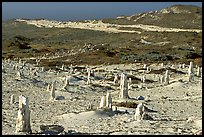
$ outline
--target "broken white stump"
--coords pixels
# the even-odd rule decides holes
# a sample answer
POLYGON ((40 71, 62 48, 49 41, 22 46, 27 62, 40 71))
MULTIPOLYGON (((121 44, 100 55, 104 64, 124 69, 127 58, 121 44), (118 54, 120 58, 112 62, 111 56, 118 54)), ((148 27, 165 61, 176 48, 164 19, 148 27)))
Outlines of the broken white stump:
POLYGON ((179 64, 178 69, 180 70, 182 68, 182 64, 179 64))
POLYGON ((15 65, 12 65, 12 69, 15 70, 15 65))
POLYGON ((34 76, 37 76, 38 74, 37 69, 35 69, 33 73, 34 76))
POLYGON ((201 71, 199 66, 198 65, 197 72, 197 76, 200 77, 201 75, 201 71))
POLYGON ((183 70, 185 67, 185 63, 183 63, 182 66, 183 70))
POLYGON ((141 77, 142 84, 143 82, 144 84, 146 80, 146 76, 145 75, 141 77))
POLYGON ((14 79, 18 80, 22 80, 23 77, 21 72, 19 70, 16 75, 16 78, 14 79))
POLYGON ((41 69, 41 70, 43 73, 45 69, 44 68, 43 66, 41 69))
POLYGON ((121 98, 125 99, 129 98, 128 92, 128 88, 127 75, 123 73, 121 73, 120 87, 120 91, 121 90, 119 98, 121 98))
POLYGON ((132 80, 133 79, 129 78, 128 85, 128 89, 132 89, 132 80))
POLYGON ((169 72, 170 71, 166 70, 164 82, 166 83, 164 84, 169 84, 169 72))
POLYGON ((160 83, 163 83, 164 82, 164 78, 165 78, 162 74, 160 77, 160 83))
POLYGON ((61 65, 63 66, 59 69, 64 70, 64 64, 61 65))
POLYGON ((50 95, 50 100, 55 100, 55 93, 56 85, 56 81, 53 81, 51 86, 50 95))
POLYGON ((65 79, 65 83, 63 87, 63 89, 67 90, 69 85, 69 78, 67 76, 65 79))
POLYGON ((145 109, 143 104, 141 103, 139 104, 138 104, 136 109, 135 112, 135 119, 136 121, 140 121, 143 120, 145 112, 144 113, 144 109, 145 109))
POLYGON ((101 100, 99 108, 103 108, 106 107, 106 96, 103 95, 101 98, 101 100))
POLYGON ((51 84, 48 83, 47 90, 49 92, 51 88, 51 84))
POLYGON ((164 63, 161 63, 161 67, 164 67, 164 63))
POLYGON ((93 104, 90 103, 92 102, 89 102, 87 108, 87 110, 92 110, 93 108, 93 104))
POLYGON ((143 68, 146 69, 147 68, 147 64, 144 64, 143 68))
POLYGON ((189 69, 188 68, 188 73, 194 73, 193 66, 193 62, 190 62, 189 69))
POLYGON ((28 98, 22 95, 20 95, 19 98, 19 105, 18 116, 16 122, 16 132, 31 132, 30 116, 30 112, 28 102, 28 98))
POLYGON ((21 64, 21 59, 19 59, 19 64, 21 64))
POLYGON ((14 95, 13 93, 10 98, 10 104, 13 104, 15 102, 14 95))
POLYGON ((151 70, 150 66, 149 68, 148 66, 146 69, 147 72, 150 72, 151 70))
POLYGON ((88 68, 87 67, 87 72, 88 74, 87 79, 87 83, 88 85, 91 84, 90 75, 91 74, 91 70, 88 68))
POLYGON ((114 81, 113 82, 115 86, 117 82, 118 84, 119 79, 119 76, 116 74, 114 78, 114 81))
POLYGON ((194 73, 193 66, 193 62, 190 62, 189 69, 188 70, 188 74, 189 80, 190 82, 194 80, 194 73))
POLYGON ((106 99, 106 107, 112 110, 112 98, 110 94, 108 93, 107 92, 106 99))
POLYGON ((117 111, 117 106, 112 106, 112 111, 117 111))
POLYGON ((70 74, 72 74, 74 70, 73 69, 72 65, 71 63, 70 70, 70 74))

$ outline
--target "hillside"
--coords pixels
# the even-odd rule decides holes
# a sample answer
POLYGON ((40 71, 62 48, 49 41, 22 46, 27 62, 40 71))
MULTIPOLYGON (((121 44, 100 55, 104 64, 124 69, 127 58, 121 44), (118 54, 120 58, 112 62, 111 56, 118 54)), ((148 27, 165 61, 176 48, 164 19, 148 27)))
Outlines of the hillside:
POLYGON ((194 28, 201 29, 202 27, 202 9, 203 8, 189 5, 173 5, 175 6, 168 7, 164 9, 158 11, 154 11, 145 13, 141 13, 130 16, 127 16, 119 17, 116 19, 103 19, 103 22, 106 23, 123 24, 127 24, 131 25, 138 24, 155 25, 157 26, 166 27, 171 28, 169 27, 176 28, 194 28))

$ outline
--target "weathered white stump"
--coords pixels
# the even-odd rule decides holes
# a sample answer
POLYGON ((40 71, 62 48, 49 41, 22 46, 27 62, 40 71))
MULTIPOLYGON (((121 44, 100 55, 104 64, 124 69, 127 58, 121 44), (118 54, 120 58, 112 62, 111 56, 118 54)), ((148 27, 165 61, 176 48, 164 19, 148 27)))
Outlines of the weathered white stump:
POLYGON ((42 66, 41 71, 44 72, 44 67, 43 68, 42 66))
POLYGON ((71 63, 70 70, 70 74, 72 74, 74 70, 73 69, 72 65, 71 63))
POLYGON ((37 76, 38 74, 37 69, 35 69, 33 73, 34 76, 37 76))
POLYGON ((190 73, 194 73, 193 66, 193 62, 190 62, 189 68, 188 71, 188 75, 190 73))
POLYGON ((15 65, 12 65, 12 69, 15 70, 15 65))
POLYGON ((48 82, 47 91, 50 91, 51 87, 51 83, 50 85, 48 82))
POLYGON ((13 104, 15 102, 14 95, 13 93, 10 98, 10 104, 13 104))
POLYGON ((163 83, 164 81, 164 76, 162 74, 160 77, 160 83, 163 83))
POLYGON ((183 70, 185 67, 185 63, 183 63, 182 66, 183 70))
POLYGON ((31 132, 30 116, 30 112, 28 102, 28 98, 22 95, 20 95, 19 98, 19 105, 18 116, 16 122, 16 132, 31 132))
POLYGON ((121 92, 119 97, 125 99, 125 98, 129 98, 128 93, 128 88, 127 75, 123 73, 121 73, 120 87, 121 92))
POLYGON ((135 111, 135 120, 138 121, 143 120, 145 112, 144 114, 144 111, 145 109, 142 103, 138 104, 138 105, 135 111))
POLYGON ((112 98, 110 94, 108 93, 107 92, 106 99, 106 107, 112 110, 112 98))
POLYGON ((128 85, 128 89, 132 89, 132 80, 133 79, 129 78, 128 85))
POLYGON ((112 109, 112 111, 117 111, 117 106, 113 106, 112 109))
POLYGON ((200 67, 198 65, 197 72, 197 76, 200 77, 201 75, 200 67))
POLYGON ((63 89, 67 90, 66 89, 68 88, 69 84, 69 78, 67 76, 65 79, 65 83, 63 87, 63 89))
POLYGON ((170 71, 166 70, 164 82, 166 83, 164 84, 169 84, 169 72, 170 71))
POLYGON ((61 65, 63 66, 59 69, 64 70, 64 64, 61 65))
POLYGON ((193 62, 190 62, 189 69, 188 70, 188 74, 189 80, 190 82, 194 80, 194 73, 193 66, 193 62))
POLYGON ((180 70, 182 68, 182 64, 179 64, 178 69, 180 70))
POLYGON ((87 80, 87 84, 90 84, 91 82, 90 77, 91 71, 88 67, 87 69, 87 74, 88 72, 87 80))
POLYGON ((146 76, 145 75, 141 77, 141 80, 144 84, 146 80, 146 76))
POLYGON ((56 81, 53 81, 51 87, 50 93, 51 97, 50 95, 50 100, 55 100, 55 93, 56 85, 56 81))
POLYGON ((147 67, 147 65, 145 63, 143 67, 145 70, 147 67))
POLYGON ((18 71, 16 75, 16 78, 14 79, 21 80, 23 78, 22 73, 23 72, 18 71))
POLYGON ((115 86, 117 82, 118 83, 119 80, 118 75, 115 75, 113 83, 114 83, 115 86))
POLYGON ((164 63, 161 63, 161 67, 164 67, 164 63))
POLYGON ((150 68, 148 67, 146 67, 146 71, 149 72, 150 68))
POLYGON ((99 108, 103 108, 106 107, 106 96, 102 96, 101 99, 100 105, 99 108))
POLYGON ((87 107, 87 110, 92 110, 93 108, 93 103, 92 105, 90 101, 87 107))
POLYGON ((21 63, 21 59, 19 59, 19 65, 21 63))

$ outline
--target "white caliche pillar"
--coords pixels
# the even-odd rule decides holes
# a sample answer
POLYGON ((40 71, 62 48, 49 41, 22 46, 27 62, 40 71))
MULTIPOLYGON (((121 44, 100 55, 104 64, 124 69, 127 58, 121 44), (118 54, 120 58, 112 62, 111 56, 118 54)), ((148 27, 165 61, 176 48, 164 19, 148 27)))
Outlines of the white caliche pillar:
POLYGON ((161 67, 164 67, 164 63, 161 63, 161 67))
POLYGON ((10 104, 13 104, 15 102, 14 95, 13 93, 10 98, 10 104))
POLYGON ((163 83, 164 81, 164 76, 162 74, 160 77, 160 83, 163 83))
POLYGON ((147 64, 144 64, 143 68, 146 69, 147 68, 147 64))
POLYGON ((144 84, 146 80, 146 76, 145 75, 141 77, 142 84, 143 82, 144 84))
POLYGON ((201 71, 199 66, 198 65, 197 72, 197 76, 200 77, 201 75, 201 71))
POLYGON ((169 72, 170 71, 166 70, 164 82, 166 83, 164 84, 169 84, 169 72))
POLYGON ((22 95, 20 95, 19 98, 19 105, 18 116, 16 122, 16 132, 31 132, 30 116, 30 112, 28 102, 28 98, 22 95))
POLYGON ((59 69, 64 70, 64 64, 61 65, 63 66, 59 69))
POLYGON ((123 73, 121 73, 120 87, 121 92, 119 97, 125 99, 125 98, 129 98, 128 93, 128 88, 127 75, 123 73))
POLYGON ((117 73, 114 77, 114 81, 113 82, 115 86, 117 82, 118 84, 119 79, 117 73))
POLYGON ((144 115, 144 111, 145 109, 143 104, 141 103, 139 104, 138 104, 136 109, 135 112, 135 119, 136 121, 140 121, 143 120, 144 115))
POLYGON ((63 87, 63 89, 67 90, 69 85, 69 78, 67 76, 65 79, 65 83, 63 87))
POLYGON ((132 80, 133 79, 129 78, 128 85, 128 89, 132 89, 132 80))
POLYGON ((91 71, 88 67, 87 69, 87 74, 88 72, 87 80, 87 84, 91 84, 90 75, 91 75, 91 71))
POLYGON ((18 71, 16 75, 16 78, 14 79, 18 80, 22 80, 23 76, 22 77, 22 72, 18 71))
POLYGON ((194 79, 194 73, 193 66, 193 62, 190 62, 189 69, 188 68, 188 73, 189 81, 193 81, 194 79))
POLYGON ((107 92, 106 99, 106 107, 112 110, 112 98, 110 94, 108 93, 107 92))
POLYGON ((183 70, 184 69, 186 65, 185 64, 184 62, 182 65, 183 70))
POLYGON ((55 100, 55 93, 56 85, 56 81, 53 81, 51 86, 50 95, 50 100, 55 100))
POLYGON ((101 98, 101 100, 99 108, 103 108, 106 107, 106 96, 103 95, 101 98))
POLYGON ((43 66, 41 69, 41 70, 43 73, 45 69, 44 68, 43 66))
POLYGON ((48 82, 47 91, 49 92, 51 88, 51 84, 49 83, 48 82))

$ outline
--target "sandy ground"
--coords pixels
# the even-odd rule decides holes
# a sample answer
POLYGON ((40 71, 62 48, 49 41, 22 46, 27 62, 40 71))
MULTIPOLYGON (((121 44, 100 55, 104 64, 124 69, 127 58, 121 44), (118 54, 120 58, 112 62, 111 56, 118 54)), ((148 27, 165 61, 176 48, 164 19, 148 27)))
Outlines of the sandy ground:
POLYGON ((45 27, 50 28, 54 27, 59 28, 72 28, 87 29, 99 31, 102 31, 114 33, 136 33, 141 34, 141 32, 140 31, 128 30, 119 30, 118 28, 122 27, 126 27, 129 28, 129 27, 133 28, 137 28, 141 29, 145 31, 149 31, 164 32, 196 32, 198 33, 203 31, 199 29, 190 29, 172 28, 167 28, 151 25, 140 24, 134 25, 120 25, 114 24, 104 23, 100 20, 96 23, 92 21, 86 23, 78 22, 63 22, 44 20, 25 20, 17 19, 17 21, 22 21, 27 23, 28 24, 34 25, 38 27, 45 27))
MULTIPOLYGON (((23 66, 23 64, 12 61, 10 62, 3 60, 2 83, 2 135, 15 134, 27 134, 25 133, 16 133, 15 130, 18 106, 18 99, 19 95, 23 95, 29 98, 29 107, 31 111, 31 124, 32 134, 97 134, 120 135, 158 134, 159 135, 163 134, 174 135, 180 134, 185 135, 189 135, 202 133, 202 77, 195 77, 194 82, 188 82, 188 78, 186 74, 181 74, 170 71, 170 84, 166 85, 160 83, 158 76, 166 73, 156 74, 151 74, 145 71, 138 70, 144 66, 138 63, 132 64, 124 64, 104 66, 88 66, 95 69, 94 76, 91 76, 91 80, 92 84, 88 85, 86 84, 87 78, 86 69, 84 70, 79 69, 71 73, 69 67, 71 66, 66 66, 66 71, 43 71, 39 68, 26 63, 22 69, 24 76, 21 81, 15 80, 17 70, 13 68, 13 65, 23 66), (112 80, 115 73, 125 72, 130 75, 131 71, 133 76, 140 78, 145 74, 148 80, 152 80, 155 82, 149 83, 133 82, 132 89, 128 90, 130 98, 136 98, 139 96, 143 96, 146 100, 129 99, 125 100, 138 103, 143 102, 146 107, 148 115, 153 118, 150 120, 135 121, 134 118, 135 108, 118 107, 117 111, 113 109, 112 111, 108 110, 97 109, 99 106, 101 96, 109 92, 113 98, 113 102, 122 101, 118 98, 120 90, 119 85, 114 85, 112 80), (50 94, 47 90, 47 84, 53 82, 51 81, 56 80, 56 101, 50 101, 50 94), (65 76, 69 76, 70 81, 70 85, 67 90, 63 90, 64 80, 65 76), (10 104, 10 99, 11 95, 14 95, 15 100, 13 104, 10 104), (34 75, 34 70, 38 70, 38 74, 34 75), (139 88, 142 84, 144 88, 139 88), (94 107, 89 108, 90 104, 94 107), (33 66, 33 70, 29 69, 33 66), (154 110, 152 112, 147 110, 154 110)), ((149 67, 153 70, 157 70, 161 68, 160 64, 150 64, 149 67)), ((188 66, 185 69, 179 69, 183 72, 187 72, 188 66)))

